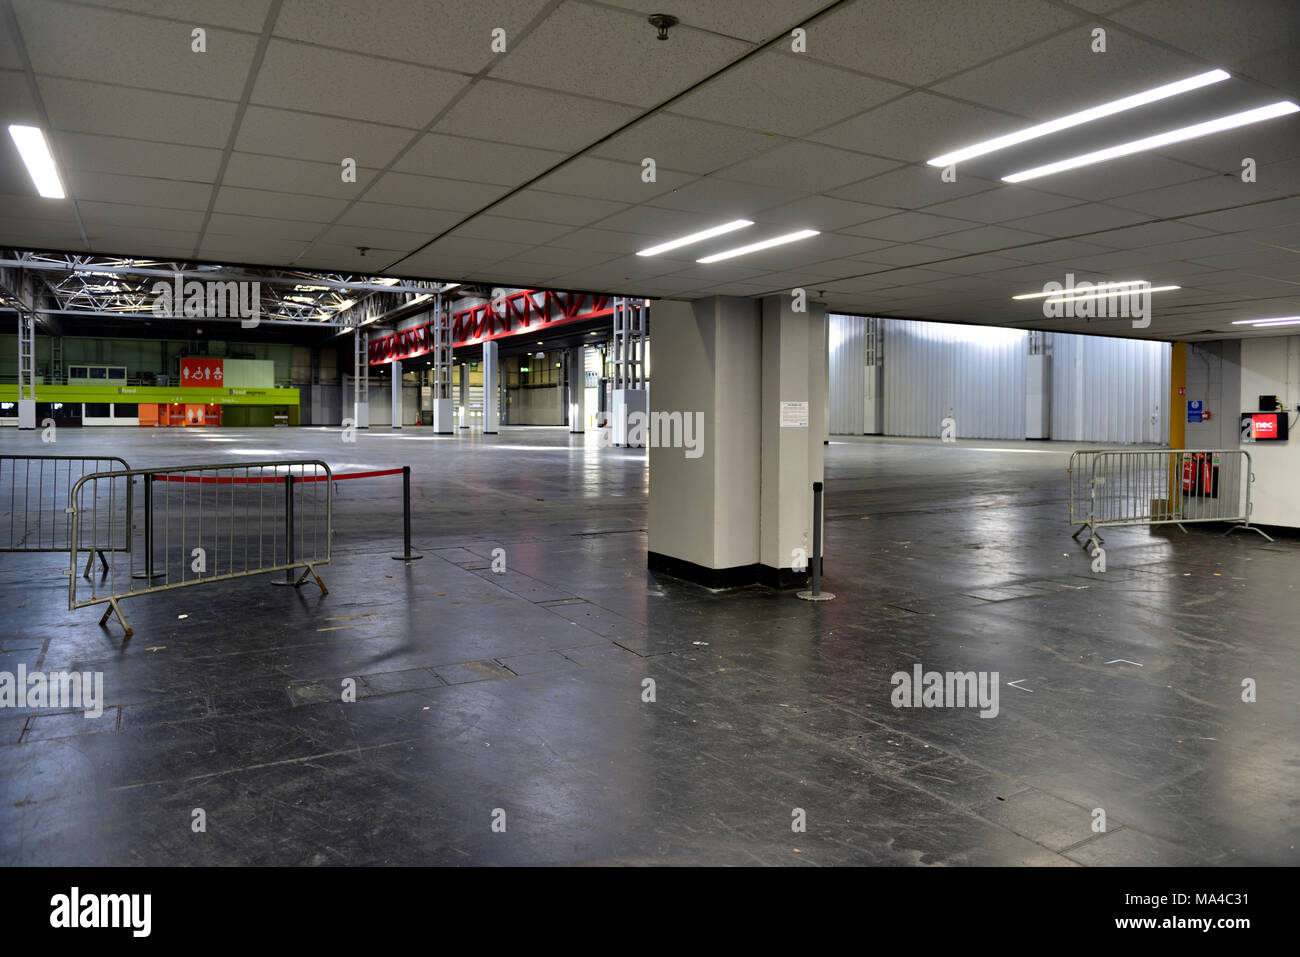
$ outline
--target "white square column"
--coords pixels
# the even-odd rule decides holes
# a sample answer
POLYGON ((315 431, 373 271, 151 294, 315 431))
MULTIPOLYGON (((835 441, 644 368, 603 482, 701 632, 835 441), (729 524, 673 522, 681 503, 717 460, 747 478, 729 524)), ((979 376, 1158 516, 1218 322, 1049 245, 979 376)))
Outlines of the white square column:
POLYGON ((469 365, 462 361, 458 367, 458 429, 468 429, 469 379, 469 365))
POLYGON ((655 366, 652 414, 699 414, 698 457, 688 457, 686 449, 656 443, 663 430, 650 428, 649 469, 648 567, 714 588, 747 585, 757 580, 759 555, 761 350, 760 303, 752 299, 717 297, 690 302, 662 300, 654 305, 655 366))
POLYGON ((787 587, 804 583, 812 553, 812 483, 823 481, 827 407, 826 392, 827 323, 824 305, 808 302, 804 312, 794 312, 790 295, 775 295, 762 301, 762 348, 760 556, 760 582, 777 587, 787 587))
POLYGON ((635 431, 629 428, 629 416, 639 412, 644 418, 648 411, 648 397, 646 389, 614 389, 612 393, 612 444, 616 446, 629 446, 642 447, 642 442, 631 432, 635 431))
POLYGON ((391 428, 402 429, 403 409, 402 399, 403 395, 402 384, 402 364, 400 360, 393 360, 390 365, 391 385, 391 428))
POLYGON ((585 346, 574 346, 567 351, 568 411, 569 433, 585 433, 586 412, 585 407, 585 346))
POLYGON ((482 348, 483 386, 483 423, 482 430, 484 434, 497 434, 499 426, 498 346, 495 340, 484 341, 482 348))

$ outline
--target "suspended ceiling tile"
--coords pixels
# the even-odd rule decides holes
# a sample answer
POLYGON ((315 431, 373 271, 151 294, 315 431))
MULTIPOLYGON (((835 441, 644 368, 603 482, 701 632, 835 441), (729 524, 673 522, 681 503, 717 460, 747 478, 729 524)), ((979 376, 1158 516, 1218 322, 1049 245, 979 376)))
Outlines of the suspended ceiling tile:
POLYGON ((903 88, 816 63, 809 56, 766 50, 748 59, 672 104, 672 112, 711 121, 730 123, 758 131, 802 137, 821 127, 833 124, 873 104, 882 102, 904 92, 903 88))
POLYGON ((922 91, 915 91, 810 135, 813 141, 919 164, 957 148, 1017 130, 1025 126, 1022 120, 975 105, 964 103, 922 91))
POLYGON ((65 200, 50 199, 38 196, 34 191, 29 195, 0 195, 0 216, 17 219, 28 219, 39 222, 68 224, 75 228, 76 217, 73 204, 65 200))
POLYGON ((491 50, 493 28, 505 30, 508 54, 518 42, 523 29, 547 6, 547 0, 475 0, 471 4, 458 0, 386 0, 381 4, 358 4, 351 0, 285 0, 275 26, 275 35, 326 46, 430 65, 475 74, 503 56, 491 50))
POLYGON ((807 142, 797 141, 779 146, 765 153, 721 170, 718 175, 729 180, 779 187, 791 187, 810 193, 821 193, 896 168, 899 163, 807 142))
POLYGON ((465 87, 466 79, 458 74, 404 63, 273 39, 267 47, 250 99, 251 104, 320 113, 325 105, 329 114, 354 120, 377 121, 398 126, 423 128, 465 87))
POLYGON ((56 148, 62 168, 73 170, 209 182, 215 178, 219 169, 222 153, 216 149, 152 143, 118 137, 61 132, 56 135, 56 148))
POLYGON ((270 191, 222 186, 218 192, 213 211, 248 216, 264 216, 272 218, 320 223, 330 222, 341 213, 346 204, 341 200, 270 191))
POLYGON ((592 155, 640 164, 645 157, 653 157, 660 168, 699 173, 708 173, 748 158, 785 142, 787 138, 677 115, 669 111, 663 111, 638 121, 631 127, 599 145, 592 151, 592 155))
POLYGON ((206 210, 212 194, 212 188, 206 183, 193 183, 153 178, 69 170, 63 173, 69 194, 79 200, 94 200, 178 209, 206 210))
POLYGON ((36 73, 235 101, 240 98, 258 45, 256 36, 207 27, 207 52, 192 51, 191 24, 94 8, 55 0, 13 0, 22 38, 36 73))
POLYGON ((116 226, 155 228, 196 233, 203 223, 205 211, 197 209, 174 209, 115 203, 92 202, 83 200, 78 202, 77 208, 88 231, 92 229, 101 231, 116 226))
POLYGON ((0 70, 0 113, 7 124, 12 123, 24 125, 41 125, 42 119, 31 94, 26 75, 18 70, 0 70))
POLYGON ((417 143, 392 166, 395 171, 512 186, 516 186, 536 177, 567 159, 567 153, 436 133, 423 134, 417 143))
POLYGON ((926 243, 942 248, 970 252, 981 252, 1001 250, 1008 251, 1017 247, 1042 241, 1046 237, 1038 233, 1022 229, 1003 226, 986 226, 929 238, 926 243))
POLYGON ((200 257, 222 261, 253 263, 289 263, 306 248, 306 243, 293 240, 267 237, 252 239, 242 236, 236 237, 216 235, 208 235, 199 248, 200 257))
POLYGON ((709 177, 670 191, 648 201, 647 205, 708 214, 720 217, 720 223, 739 218, 753 218, 749 214, 797 200, 802 194, 800 190, 793 188, 782 189, 728 181, 715 177, 709 177))
POLYGON ((196 25, 215 25, 248 32, 261 33, 272 0, 224 0, 220 3, 213 3, 209 0, 93 0, 94 6, 173 19, 196 25))
POLYGON ((1201 229, 1179 222, 1169 221, 1148 223, 1089 235, 1087 241, 1098 245, 1121 249, 1135 249, 1205 237, 1212 234, 1207 230, 1201 229))
POLYGON ((1041 178, 1019 184, 1007 184, 1019 188, 1031 187, 1049 193, 1072 197, 1077 200, 1106 201, 1136 192, 1153 190, 1180 183, 1204 178, 1210 171, 1149 153, 1141 153, 1041 178))
POLYGON ((38 84, 51 123, 56 130, 102 134, 194 146, 224 148, 236 113, 236 103, 196 97, 103 85, 83 81, 41 77, 38 84))
POLYGON ((639 116, 636 108, 487 79, 477 82, 437 125, 436 131, 533 147, 573 152, 589 146, 639 116))
MULTIPOLYGON (((779 34, 783 34, 824 6, 824 0, 675 0, 670 4, 672 13, 681 20, 681 26, 705 30, 754 42, 765 41, 779 34)), ((639 15, 644 25, 647 8, 644 0, 608 0, 609 5, 622 8, 639 15)), ((678 35, 675 27, 665 45, 675 41, 678 35)), ((653 38, 655 31, 647 24, 643 27, 653 38)))
POLYGON ((610 201, 548 192, 532 188, 528 188, 512 195, 493 206, 490 211, 492 215, 531 220, 540 222, 574 226, 582 226, 605 218, 627 209, 627 205, 610 201))
POLYGON ((236 151, 328 163, 338 170, 344 157, 354 158, 360 166, 383 169, 413 137, 409 129, 349 119, 250 105, 244 113, 235 142, 236 151))
POLYGON ((808 55, 854 69, 864 70, 910 86, 920 86, 992 58, 1009 53, 1028 42, 1075 25, 1085 37, 1085 17, 1044 0, 965 0, 957 4, 946 0, 909 0, 905 3, 851 3, 820 19, 808 32, 808 55))
POLYGON ((832 191, 831 195, 841 198, 907 209, 921 208, 996 188, 1000 183, 960 174, 955 182, 943 182, 940 169, 924 165, 911 165, 832 191))
POLYGON ((748 43, 696 30, 674 30, 671 41, 661 42, 643 14, 566 2, 557 9, 492 66, 490 76, 645 107, 657 105, 712 74, 753 47, 748 43))
POLYGON ((897 210, 886 207, 821 196, 808 196, 787 204, 765 210, 750 218, 761 224, 786 226, 795 229, 815 226, 823 231, 833 231, 895 214, 897 210))
POLYGON ((1223 232, 1255 229, 1272 226, 1300 223, 1300 196, 1259 203, 1230 210, 1187 217, 1182 220, 1186 224, 1223 232))
POLYGON ((363 188, 374 181, 379 174, 379 170, 358 166, 356 170, 356 182, 342 182, 341 167, 335 164, 235 152, 230 155, 227 167, 222 181, 224 185, 323 196, 347 200, 355 199, 363 188))
POLYGON ((490 215, 481 215, 456 229, 455 235, 470 238, 497 239, 533 244, 549 243, 571 231, 568 225, 548 223, 490 215))
POLYGON ((1071 30, 982 65, 932 87, 938 92, 1025 116, 1022 127, 1080 111, 1136 93, 1205 72, 1207 67, 1197 58, 1165 48, 1122 31, 1110 30, 1105 54, 1092 52, 1091 23, 1087 29, 1071 30))
POLYGON ((1132 225, 1149 220, 1149 215, 1104 205, 1084 203, 1006 222, 1006 226, 1056 237, 1075 236, 1132 225))
POLYGON ((484 208, 508 192, 507 187, 417 175, 389 172, 382 175, 364 194, 365 201, 469 212, 484 208))
POLYGON ((1019 219, 1039 213, 1077 205, 1076 199, 1042 192, 1016 185, 1009 185, 1001 188, 927 207, 927 213, 955 217, 991 225, 1019 219))
POLYGON ((550 192, 589 197, 630 204, 644 202, 686 185, 698 178, 691 174, 656 169, 654 181, 647 182, 644 176, 645 166, 635 164, 584 156, 575 159, 536 182, 536 188, 550 192))
POLYGON ((979 224, 968 221, 926 213, 899 213, 894 215, 841 230, 850 234, 898 242, 916 241, 973 228, 979 224))
POLYGON ((322 224, 292 220, 284 220, 265 217, 243 216, 215 212, 210 216, 204 241, 219 236, 246 236, 295 240, 305 245, 316 237, 322 230, 322 224))
MULTIPOLYGON (((80 232, 75 224, 0 215, 0 243, 7 246, 49 248, 53 249, 85 252, 85 246, 80 232)), ((7 207, 0 203, 0 210, 8 211, 7 207)), ((2 201, 8 197, 0 197, 2 201)))
POLYGON ((450 210, 444 210, 361 201, 350 205, 339 220, 340 225, 386 228, 421 233, 430 238, 454 226, 464 218, 464 213, 450 210))
POLYGON ((544 247, 540 247, 530 251, 530 255, 544 255, 548 250, 559 256, 566 250, 593 252, 604 252, 621 255, 633 253, 655 243, 658 239, 646 235, 601 228, 587 227, 570 232, 544 247))
POLYGON ((1149 0, 1110 14, 1116 21, 1143 33, 1160 39, 1227 69, 1239 59, 1256 55, 1264 49, 1276 50, 1300 48, 1300 17, 1295 16, 1295 5, 1289 0, 1254 0, 1244 3, 1233 0, 1149 0))

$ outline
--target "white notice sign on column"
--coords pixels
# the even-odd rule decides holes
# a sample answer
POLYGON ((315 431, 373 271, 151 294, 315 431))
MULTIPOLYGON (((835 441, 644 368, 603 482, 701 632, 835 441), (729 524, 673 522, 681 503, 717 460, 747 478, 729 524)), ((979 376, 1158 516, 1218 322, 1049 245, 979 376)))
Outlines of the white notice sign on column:
POLYGON ((791 427, 807 428, 809 423, 809 401, 786 401, 780 401, 781 419, 780 424, 782 428, 791 427))

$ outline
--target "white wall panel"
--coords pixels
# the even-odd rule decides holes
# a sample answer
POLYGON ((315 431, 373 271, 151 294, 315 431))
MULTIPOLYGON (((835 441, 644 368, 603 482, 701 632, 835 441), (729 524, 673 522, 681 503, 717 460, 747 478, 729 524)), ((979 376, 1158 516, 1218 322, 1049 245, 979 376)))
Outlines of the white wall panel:
POLYGON ((828 319, 828 337, 830 396, 829 401, 830 433, 860 435, 864 433, 864 400, 865 380, 864 371, 866 318, 854 316, 830 315, 828 319))
MULTIPOLYGON (((952 411, 958 438, 1019 439, 1025 438, 1028 334, 1024 330, 884 319, 882 325, 884 364, 884 433, 888 435, 938 437, 941 420, 952 411)), ((1119 444, 1168 442, 1169 343, 1054 333, 1051 337, 1051 439, 1061 441, 1119 444)), ((832 314, 829 318, 830 416, 831 434, 862 434, 866 319, 832 314)))
POLYGON ((882 320, 884 339, 884 433, 889 435, 938 437, 942 419, 951 414, 956 422, 956 438, 1024 439, 1027 333, 1021 330, 901 320, 882 320))
POLYGON ((1053 334, 1052 436, 1054 440, 1119 444, 1145 443, 1158 444, 1168 441, 1169 343, 1127 339, 1053 334))

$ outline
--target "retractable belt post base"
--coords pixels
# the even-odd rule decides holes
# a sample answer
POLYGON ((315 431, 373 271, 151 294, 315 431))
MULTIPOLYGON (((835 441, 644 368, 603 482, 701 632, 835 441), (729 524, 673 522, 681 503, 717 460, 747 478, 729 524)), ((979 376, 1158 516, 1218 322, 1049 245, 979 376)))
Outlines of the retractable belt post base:
POLYGON ((797 597, 804 600, 817 602, 833 600, 835 596, 828 592, 822 592, 820 586, 821 558, 822 495, 824 487, 822 482, 813 482, 813 554, 811 558, 811 590, 797 592, 797 597))
POLYGON ((421 559, 423 555, 413 554, 411 542, 411 515, 410 492, 410 467, 405 465, 402 469, 403 479, 403 512, 404 534, 404 554, 390 557, 394 560, 410 561, 421 559))

